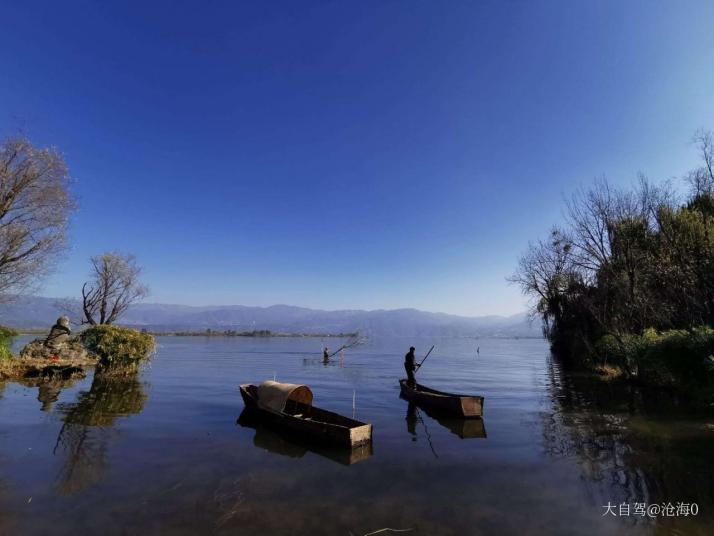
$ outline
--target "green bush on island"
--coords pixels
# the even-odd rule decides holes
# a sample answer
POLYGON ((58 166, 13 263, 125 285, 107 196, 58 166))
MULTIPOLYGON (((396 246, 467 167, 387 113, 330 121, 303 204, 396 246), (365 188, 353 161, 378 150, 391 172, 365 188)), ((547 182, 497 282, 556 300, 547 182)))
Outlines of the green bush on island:
POLYGON ((599 363, 620 368, 629 375, 643 379, 652 384, 699 383, 714 371, 714 329, 707 327, 698 327, 690 330, 670 330, 659 332, 653 329, 647 329, 640 335, 627 334, 617 337, 610 335, 603 336, 596 342, 596 351, 599 363))
POLYGON ((79 335, 79 339, 88 351, 98 357, 100 364, 105 371, 111 371, 131 373, 137 370, 141 362, 149 358, 155 349, 154 337, 149 334, 126 328, 110 325, 96 325, 85 330, 79 335))
POLYGON ((0 360, 8 359, 12 358, 11 346, 14 337, 18 335, 17 331, 11 328, 3 326, 0 326, 0 360))

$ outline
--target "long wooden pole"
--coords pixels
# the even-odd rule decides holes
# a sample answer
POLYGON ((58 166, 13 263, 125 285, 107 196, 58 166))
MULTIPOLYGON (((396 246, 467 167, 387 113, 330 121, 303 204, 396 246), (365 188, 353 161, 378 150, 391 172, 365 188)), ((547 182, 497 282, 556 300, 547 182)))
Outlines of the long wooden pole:
POLYGON ((361 342, 359 339, 355 339, 342 346, 333 352, 328 355, 328 359, 335 355, 341 351, 352 347, 355 346, 361 342))
POLYGON ((415 371, 415 375, 422 365, 426 360, 427 359, 434 348, 435 347, 433 344, 429 351, 424 358, 419 364, 416 370, 415 371))

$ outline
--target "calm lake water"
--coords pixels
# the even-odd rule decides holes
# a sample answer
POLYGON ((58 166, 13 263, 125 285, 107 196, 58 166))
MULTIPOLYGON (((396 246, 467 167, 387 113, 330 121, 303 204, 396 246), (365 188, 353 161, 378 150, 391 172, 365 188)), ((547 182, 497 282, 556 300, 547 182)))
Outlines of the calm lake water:
POLYGON ((132 534, 361 535, 384 528, 409 529, 413 535, 576 534, 714 534, 714 416, 695 413, 671 397, 600 383, 564 373, 551 359, 544 340, 372 340, 326 366, 320 361, 321 339, 160 337, 158 354, 138 378, 116 382, 89 376, 70 385, 39 388, 0 382, 0 534, 132 534), (359 459, 297 443, 253 423, 237 422, 244 407, 236 385, 275 377, 280 381, 309 384, 320 407, 351 415, 354 392, 357 418, 374 424, 373 450, 359 459), (419 374, 422 382, 437 389, 485 395, 484 423, 436 420, 400 399, 397 379, 403 376, 403 355, 413 342, 420 356, 433 343, 437 347, 419 374), (635 503, 660 504, 697 503, 698 516, 635 515, 635 503), (607 503, 630 505, 630 515, 603 515, 607 503))

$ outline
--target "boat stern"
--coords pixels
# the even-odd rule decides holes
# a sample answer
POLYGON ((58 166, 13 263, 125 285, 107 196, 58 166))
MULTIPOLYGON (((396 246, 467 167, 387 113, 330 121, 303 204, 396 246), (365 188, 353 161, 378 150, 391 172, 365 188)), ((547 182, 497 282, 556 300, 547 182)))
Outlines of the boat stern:
POLYGON ((354 427, 350 429, 350 445, 355 446, 365 444, 371 442, 372 438, 372 424, 365 424, 365 425, 354 427))
POLYGON ((483 397, 471 396, 466 396, 460 398, 462 413, 464 417, 483 417, 483 397))

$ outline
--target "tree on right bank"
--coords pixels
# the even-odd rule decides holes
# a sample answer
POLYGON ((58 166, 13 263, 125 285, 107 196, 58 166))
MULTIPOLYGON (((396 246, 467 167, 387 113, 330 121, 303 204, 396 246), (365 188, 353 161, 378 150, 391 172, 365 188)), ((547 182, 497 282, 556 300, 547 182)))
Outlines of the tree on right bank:
POLYGON ((701 166, 687 174, 687 194, 680 196, 669 182, 656 184, 642 177, 632 189, 615 188, 605 180, 596 181, 589 189, 579 191, 567 202, 565 225, 554 227, 547 238, 531 243, 520 259, 516 273, 509 278, 533 299, 532 314, 542 320, 544 336, 550 341, 553 352, 565 362, 659 384, 668 384, 696 388, 710 385, 714 368, 714 199, 714 132, 700 132, 694 137, 701 156, 701 166))

